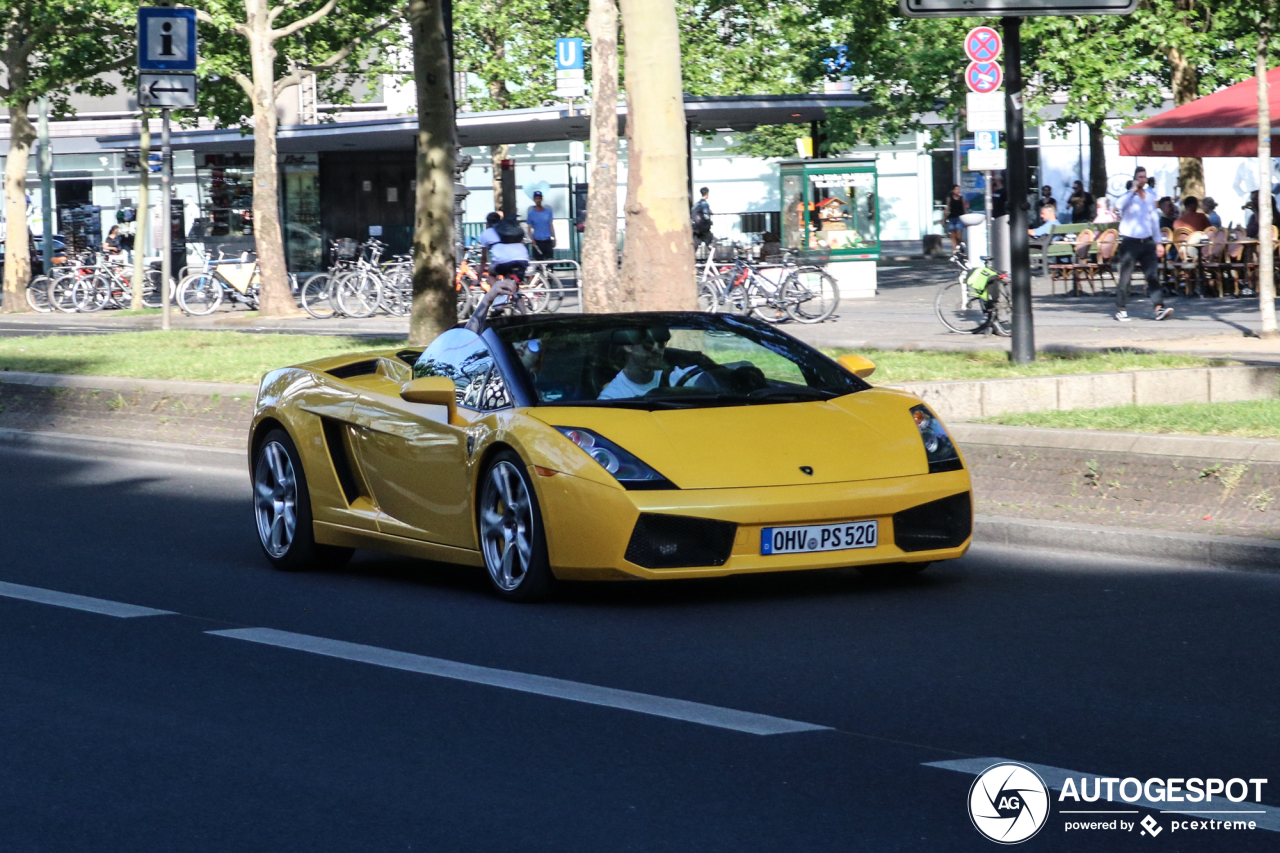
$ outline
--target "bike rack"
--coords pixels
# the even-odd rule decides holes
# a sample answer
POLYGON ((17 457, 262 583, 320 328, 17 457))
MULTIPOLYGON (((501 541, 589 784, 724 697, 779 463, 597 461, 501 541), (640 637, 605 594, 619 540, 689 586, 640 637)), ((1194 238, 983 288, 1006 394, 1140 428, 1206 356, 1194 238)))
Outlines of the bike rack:
POLYGON ((548 288, 548 292, 555 292, 561 294, 562 298, 564 294, 572 293, 577 299, 576 309, 580 314, 583 310, 582 289, 582 269, 580 263, 572 259, 558 259, 547 261, 539 261, 529 260, 529 266, 538 265, 551 272, 573 270, 576 284, 570 287, 563 286, 555 288, 548 288))

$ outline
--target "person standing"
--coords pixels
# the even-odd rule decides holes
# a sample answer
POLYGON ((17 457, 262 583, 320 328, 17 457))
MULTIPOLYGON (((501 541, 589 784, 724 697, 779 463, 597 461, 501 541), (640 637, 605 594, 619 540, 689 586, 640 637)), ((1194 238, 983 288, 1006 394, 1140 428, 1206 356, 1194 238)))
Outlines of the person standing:
POLYGON ((962 193, 960 185, 953 185, 951 192, 947 200, 947 228, 954 252, 963 241, 964 229, 960 217, 968 212, 968 203, 962 193))
POLYGON ((533 246, 533 260, 540 261, 549 261, 554 259, 555 239, 553 225, 553 212, 551 208, 543 205, 543 193, 539 191, 534 191, 533 196, 534 205, 528 208, 526 214, 526 223, 530 230, 530 235, 533 246))
POLYGON ((992 218, 997 219, 1007 215, 1007 192, 1005 188, 1003 178, 1000 173, 993 174, 992 201, 992 218))
POLYGON ((691 209, 691 222, 695 251, 700 245, 704 244, 710 248, 714 242, 712 231, 712 214, 709 204, 709 187, 701 187, 700 192, 700 200, 695 203, 691 209))
POLYGON ((1068 200, 1068 206, 1071 212, 1071 222, 1074 224, 1091 222, 1095 211, 1095 203, 1094 196, 1084 188, 1082 181, 1076 180, 1073 186, 1073 191, 1068 200))
POLYGON ((1126 322, 1130 321, 1126 306, 1134 267, 1140 264, 1154 305, 1154 320, 1164 320, 1173 313, 1173 309, 1165 306, 1165 291, 1159 279, 1159 260, 1164 254, 1164 247, 1160 242, 1160 217, 1154 193, 1147 183, 1147 175, 1144 167, 1138 166, 1134 175, 1133 190, 1120 197, 1117 207, 1120 217, 1119 231, 1121 236, 1119 251, 1120 273, 1117 288, 1117 310, 1114 316, 1117 321, 1126 322))

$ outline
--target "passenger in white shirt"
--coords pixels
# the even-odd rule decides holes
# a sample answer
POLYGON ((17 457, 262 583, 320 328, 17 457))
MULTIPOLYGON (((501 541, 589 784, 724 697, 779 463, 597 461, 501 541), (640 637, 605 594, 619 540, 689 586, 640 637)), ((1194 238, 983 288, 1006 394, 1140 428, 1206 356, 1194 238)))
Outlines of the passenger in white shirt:
POLYGON ((1166 294, 1159 277, 1159 260, 1164 254, 1164 247, 1161 243, 1160 220, 1155 193, 1147 184, 1147 174, 1144 167, 1139 166, 1135 171, 1132 190, 1121 196, 1117 204, 1117 212, 1120 217, 1119 230, 1121 241, 1118 252, 1120 272, 1117 288, 1117 309, 1114 319, 1127 323, 1129 319, 1126 307, 1134 266, 1140 264, 1147 282, 1149 295, 1154 305, 1154 320, 1164 320, 1173 313, 1173 309, 1165 306, 1166 294))

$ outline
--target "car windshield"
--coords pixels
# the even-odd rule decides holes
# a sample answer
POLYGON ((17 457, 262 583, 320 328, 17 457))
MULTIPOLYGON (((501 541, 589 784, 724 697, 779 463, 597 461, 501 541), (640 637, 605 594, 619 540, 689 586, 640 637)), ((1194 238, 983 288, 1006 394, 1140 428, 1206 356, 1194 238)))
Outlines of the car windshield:
POLYGON ((811 347, 762 322, 734 316, 670 312, 664 313, 566 317, 522 317, 495 324, 494 331, 512 353, 511 363, 539 405, 604 406, 655 409, 764 404, 824 400, 866 389, 870 386, 811 347))

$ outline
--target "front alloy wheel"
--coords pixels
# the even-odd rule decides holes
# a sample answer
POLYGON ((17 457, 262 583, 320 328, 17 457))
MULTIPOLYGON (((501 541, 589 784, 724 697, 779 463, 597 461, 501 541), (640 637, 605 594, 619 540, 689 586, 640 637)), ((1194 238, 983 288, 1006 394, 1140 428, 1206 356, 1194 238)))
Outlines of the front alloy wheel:
POLYGON ((479 510, 479 526, 481 550, 492 583, 498 595, 512 600, 527 601, 545 596, 551 589, 553 579, 549 566, 541 530, 541 519, 537 501, 522 460, 513 452, 504 452, 497 457, 485 474, 479 510))

